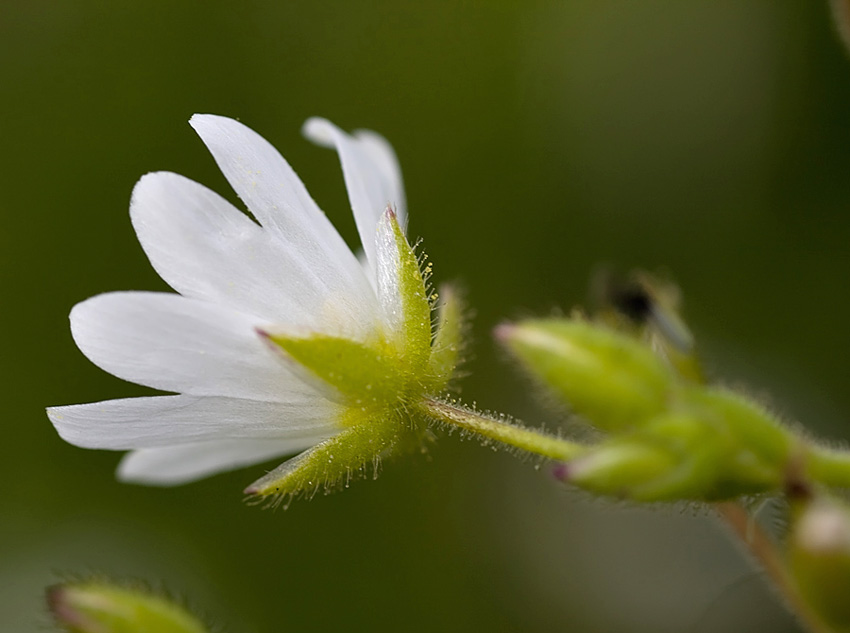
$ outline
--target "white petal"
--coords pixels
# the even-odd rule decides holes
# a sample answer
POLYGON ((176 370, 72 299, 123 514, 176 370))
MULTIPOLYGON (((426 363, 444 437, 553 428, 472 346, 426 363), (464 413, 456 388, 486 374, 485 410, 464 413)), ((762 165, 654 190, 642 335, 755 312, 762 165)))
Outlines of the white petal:
POLYGON ((372 266, 376 267, 375 250, 376 228, 381 215, 389 206, 395 210, 403 227, 406 222, 406 209, 400 171, 397 161, 389 144, 375 133, 359 132, 357 137, 350 136, 325 119, 311 118, 304 124, 304 134, 318 144, 335 148, 339 155, 350 201, 363 247, 372 266))
POLYGON ((391 201, 399 223, 405 229, 407 222, 407 206, 401 170, 397 156, 391 144, 381 135, 371 130, 355 130, 353 135, 363 149, 371 158, 378 172, 382 182, 382 190, 387 198, 391 201))
POLYGON ((232 470, 301 451, 322 441, 327 436, 306 436, 285 440, 227 440, 182 444, 168 447, 139 449, 126 454, 118 466, 118 479, 122 481, 165 486, 185 483, 218 473, 232 470))
POLYGON ((181 294, 220 303, 243 312, 255 314, 268 320, 307 325, 319 330, 360 335, 374 320, 373 294, 359 267, 357 273, 367 291, 353 285, 347 274, 315 252, 308 256, 278 240, 221 197, 201 185, 176 174, 162 172, 145 175, 134 188, 131 204, 131 217, 139 239, 152 264, 162 278, 181 294))
MULTIPOLYGON (((350 303, 354 310, 365 311, 370 288, 353 254, 333 226, 312 199, 298 176, 275 148, 253 130, 235 120, 220 116, 195 114, 189 122, 208 148, 228 181, 253 215, 292 256, 305 263, 318 279, 322 280, 336 299, 350 303)), ((375 314, 367 313, 366 318, 375 314)))
POLYGON ((336 421, 340 419, 342 408, 320 398, 304 396, 287 403, 273 403, 218 397, 204 397, 177 395, 113 400, 89 404, 53 407, 47 410, 48 416, 63 439, 79 447, 118 450, 136 449, 211 440, 236 439, 287 439, 320 435, 328 437, 339 431, 336 421))
POLYGON ((139 292, 117 292, 97 296, 76 305, 70 315, 72 333, 79 348, 91 361, 106 371, 123 379, 157 389, 194 395, 211 395, 279 402, 291 401, 293 394, 309 394, 311 389, 291 373, 262 340, 255 328, 267 326, 267 321, 212 304, 174 294, 139 292))

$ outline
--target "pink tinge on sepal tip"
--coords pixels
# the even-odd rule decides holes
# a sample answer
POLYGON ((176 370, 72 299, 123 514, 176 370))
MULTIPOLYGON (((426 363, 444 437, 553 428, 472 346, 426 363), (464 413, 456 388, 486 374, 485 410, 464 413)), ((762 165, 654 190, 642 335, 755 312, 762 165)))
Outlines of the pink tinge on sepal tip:
POLYGON ((301 366, 286 350, 274 341, 272 333, 261 327, 255 327, 254 330, 269 350, 285 362, 291 367, 300 371, 302 371, 301 366))
POLYGON ((255 327, 254 330, 266 346, 277 353, 282 355, 287 356, 282 348, 273 341, 272 335, 269 331, 261 327, 255 327))
POLYGON ((508 322, 497 325, 493 330, 493 335, 496 340, 501 343, 505 343, 510 340, 516 327, 514 324, 508 322))
POLYGON ((299 365, 284 349, 274 341, 272 333, 267 330, 260 327, 255 327, 254 330, 268 349, 278 356, 294 366, 299 365))
POLYGON ((79 612, 69 605, 67 601, 67 587, 60 585, 54 585, 46 588, 46 601, 48 608, 55 619, 60 623, 68 626, 81 627, 86 623, 79 612))
POLYGON ((568 463, 559 463, 552 468, 552 475, 558 480, 564 482, 569 481, 571 474, 572 470, 568 463))
POLYGON ((62 619, 62 612, 66 607, 65 601, 63 599, 65 588, 61 585, 52 585, 47 588, 45 596, 47 605, 50 611, 59 618, 62 619))

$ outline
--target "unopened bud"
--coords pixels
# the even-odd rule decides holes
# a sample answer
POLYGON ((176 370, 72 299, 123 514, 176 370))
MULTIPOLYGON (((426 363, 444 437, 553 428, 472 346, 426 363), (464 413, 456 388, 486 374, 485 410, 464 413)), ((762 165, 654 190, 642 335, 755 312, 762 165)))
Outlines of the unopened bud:
POLYGON ((664 409, 673 378, 671 370, 645 344, 607 327, 578 320, 547 319, 524 321, 514 325, 506 324, 496 329, 496 337, 537 377, 570 405, 576 412, 601 429, 611 431, 637 427, 664 409))
POLYGON ((183 608, 161 597, 139 590, 121 587, 99 582, 80 582, 53 586, 47 590, 47 603, 57 623, 71 633, 205 633, 207 630, 198 619, 183 608))
POLYGON ((617 439, 600 445, 592 449, 585 455, 569 462, 558 468, 555 473, 558 478, 592 492, 605 495, 636 500, 640 500, 639 490, 647 483, 664 476, 673 469, 676 465, 670 454, 665 451, 649 445, 617 439))
POLYGON ((640 428, 604 441, 564 466, 560 472, 561 478, 596 493, 647 502, 661 502, 685 500, 709 502, 732 498, 745 494, 756 494, 776 489, 781 478, 781 465, 771 468, 755 457, 750 449, 728 430, 721 415, 711 415, 702 409, 691 411, 681 409, 665 413, 648 421, 640 428))
POLYGON ((740 494, 758 491, 758 487, 777 488, 782 485, 787 466, 794 450, 795 440, 793 434, 762 406, 747 397, 728 389, 711 387, 697 387, 683 390, 679 407, 699 419, 719 437, 725 437, 733 452, 724 468, 730 482, 738 482, 741 487, 740 494))

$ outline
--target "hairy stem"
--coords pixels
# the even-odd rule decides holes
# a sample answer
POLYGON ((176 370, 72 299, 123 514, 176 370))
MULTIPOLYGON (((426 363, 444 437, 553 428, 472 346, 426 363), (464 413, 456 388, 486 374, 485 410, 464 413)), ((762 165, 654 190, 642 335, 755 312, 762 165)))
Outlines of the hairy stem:
POLYGON ((419 411, 428 417, 496 441, 554 460, 568 460, 576 457, 587 449, 583 445, 549 434, 490 417, 461 406, 430 398, 426 398, 419 403, 419 411))
MULTIPOLYGON (((740 543, 764 571, 790 611, 795 615, 807 633, 831 633, 831 629, 811 609, 801 594, 776 544, 744 507, 738 502, 730 501, 713 504, 717 514, 729 527, 740 543)), ((419 412, 430 418, 464 430, 553 460, 570 461, 587 451, 587 446, 491 417, 459 405, 427 397, 418 403, 419 412)), ((824 484, 850 487, 850 454, 842 451, 812 446, 807 463, 810 476, 824 484)))
POLYGON ((774 587, 784 600, 788 609, 797 616, 800 623, 808 633, 830 633, 831 629, 813 612, 801 594, 774 542, 764 530, 739 502, 723 502, 714 504, 714 508, 720 517, 731 530, 772 581, 774 587))

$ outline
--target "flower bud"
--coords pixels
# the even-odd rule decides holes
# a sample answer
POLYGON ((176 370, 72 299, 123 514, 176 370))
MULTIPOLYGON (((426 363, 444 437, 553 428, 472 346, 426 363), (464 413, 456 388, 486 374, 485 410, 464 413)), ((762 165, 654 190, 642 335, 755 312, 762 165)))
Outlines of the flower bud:
POLYGON ((591 449, 587 454, 568 464, 565 470, 566 478, 578 485, 594 492, 639 501, 653 502, 683 500, 709 500, 724 495, 718 490, 719 476, 730 450, 722 437, 718 437, 699 419, 684 413, 668 413, 653 419, 640 429, 608 440, 591 449))
POLYGON ((689 409, 678 402, 676 408, 648 421, 640 428, 609 439, 588 450, 584 455, 566 464, 563 470, 563 478, 592 492, 647 502, 660 502, 684 500, 708 502, 732 498, 740 495, 761 493, 775 489, 780 485, 783 470, 781 463, 770 465, 757 458, 752 450, 730 431, 721 412, 701 408, 689 409))
POLYGON ((496 331, 497 338, 537 377, 570 405, 576 412, 601 429, 611 431, 637 427, 664 410, 670 388, 674 379, 671 370, 645 344, 607 327, 578 320, 548 319, 524 321, 514 325, 502 325, 496 331))
POLYGON ((639 500, 640 496, 639 491, 643 485, 664 476, 677 466, 675 460, 669 452, 646 443, 618 439, 600 445, 592 449, 585 455, 569 462, 556 470, 557 477, 594 493, 639 500))
POLYGON ((680 406, 702 418, 709 424, 714 425, 719 433, 729 434, 741 453, 740 463, 741 469, 746 469, 748 464, 754 469, 775 472, 777 486, 781 483, 780 473, 788 462, 794 443, 793 435, 766 409, 749 398, 728 389, 712 387, 699 387, 683 390, 680 406))
POLYGON ((850 591, 850 507, 834 498, 820 495, 801 502, 799 507, 794 508, 791 531, 788 542, 788 554, 789 564, 800 591, 816 613, 835 630, 850 631, 850 601, 847 596, 850 591))
POLYGON ((52 586, 47 591, 47 603, 57 623, 71 633, 205 633, 207 630, 198 619, 183 608, 163 598, 139 590, 120 587, 102 582, 81 582, 52 586))

